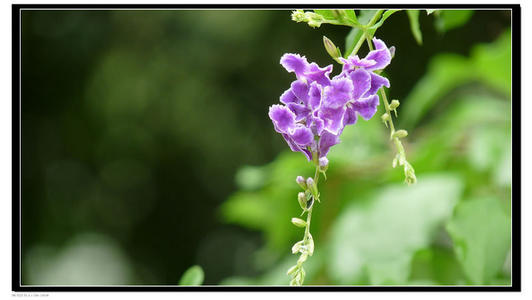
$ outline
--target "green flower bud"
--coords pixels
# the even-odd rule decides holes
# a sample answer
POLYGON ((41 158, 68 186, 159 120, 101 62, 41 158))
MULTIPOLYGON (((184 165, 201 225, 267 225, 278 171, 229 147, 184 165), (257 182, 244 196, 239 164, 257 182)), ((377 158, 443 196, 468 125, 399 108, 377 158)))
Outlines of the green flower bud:
POLYGON ((388 113, 384 113, 381 117, 381 119, 386 125, 386 122, 390 120, 390 115, 388 113))
POLYGON ((316 185, 314 181, 310 176, 307 180, 307 186, 310 191, 311 191, 312 195, 316 198, 318 197, 318 190, 316 185))
POLYGON ((300 187, 304 190, 308 189, 307 188, 305 181, 305 179, 301 176, 297 176, 296 181, 300 187))
POLYGON ((323 173, 327 171, 329 163, 328 159, 325 157, 323 157, 319 159, 319 171, 323 173))
POLYGON ((296 271, 297 271, 298 267, 299 266, 296 265, 292 266, 289 270, 288 268, 287 275, 290 275, 296 271))
POLYGON ((324 46, 328 54, 335 60, 341 63, 341 61, 337 58, 341 57, 341 53, 338 47, 336 47, 332 41, 325 36, 323 36, 323 40, 324 46))
POLYGON ((308 254, 306 253, 302 253, 300 257, 297 262, 299 264, 301 264, 307 260, 308 256, 308 254))
POLYGON ((304 220, 297 218, 292 218, 291 221, 294 225, 298 227, 304 228, 308 225, 307 224, 304 220))
POLYGON ((393 138, 403 138, 407 136, 408 134, 409 133, 405 130, 399 130, 395 132, 394 131, 393 138))
POLYGON ((300 242, 295 243, 292 248, 292 253, 294 254, 300 251, 301 248, 303 244, 303 241, 298 241, 300 242))
POLYGON ((292 12, 291 17, 293 21, 298 22, 308 22, 309 19, 308 18, 304 12, 303 10, 296 10, 292 12))
POLYGON ((398 100, 394 99, 395 100, 392 100, 390 104, 390 108, 391 110, 395 110, 398 106, 399 108, 400 102, 398 100))
POLYGON ((299 193, 298 194, 298 200, 300 207, 304 210, 308 209, 307 208, 307 200, 305 194, 306 193, 301 192, 299 193))
POLYGON ((312 236, 312 234, 311 236, 309 232, 309 238, 307 246, 309 255, 311 256, 313 255, 314 247, 314 242, 312 236))

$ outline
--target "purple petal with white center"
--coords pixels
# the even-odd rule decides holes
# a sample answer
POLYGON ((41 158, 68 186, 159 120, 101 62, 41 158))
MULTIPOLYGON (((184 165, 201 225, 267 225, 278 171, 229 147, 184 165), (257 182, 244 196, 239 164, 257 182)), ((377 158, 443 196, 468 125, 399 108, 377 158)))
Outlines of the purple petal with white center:
POLYGON ((391 59, 391 54, 389 50, 383 41, 374 37, 373 42, 375 46, 375 50, 369 52, 365 59, 368 60, 373 60, 377 63, 372 66, 366 67, 367 70, 379 70, 384 68, 390 63, 391 59))
POLYGON ((351 94, 353 90, 353 84, 351 80, 347 78, 339 78, 331 81, 331 85, 324 88, 324 94, 322 106, 325 106, 329 108, 334 108, 334 109, 342 107, 351 99, 351 94))
POLYGON ((367 120, 371 119, 376 112, 377 111, 377 107, 379 104, 379 98, 376 94, 366 98, 363 98, 353 102, 352 105, 353 109, 359 113, 365 120, 367 120))
POLYGON ((309 87, 305 82, 301 80, 298 80, 291 83, 291 89, 293 93, 299 100, 299 101, 303 102, 305 106, 306 106, 308 102, 309 92, 309 87))
POLYGON ((287 133, 294 129, 295 125, 295 121, 296 115, 285 106, 276 104, 271 106, 269 110, 269 116, 273 122, 276 131, 282 133, 287 133))
POLYGON ((290 89, 286 90, 280 97, 280 102, 285 104, 297 102, 299 101, 292 91, 291 87, 290 89))
POLYGON ((355 124, 357 120, 357 116, 356 111, 353 107, 352 105, 348 105, 347 109, 346 107, 346 113, 345 111, 343 122, 344 126, 349 125, 355 124))
POLYGON ((386 86, 387 88, 391 87, 388 79, 382 76, 375 74, 371 72, 370 74, 371 78, 371 86, 369 90, 365 93, 364 97, 368 97, 367 96, 376 94, 379 89, 383 86, 386 86))
POLYGON ((302 147, 310 146, 314 140, 314 136, 311 130, 308 128, 304 126, 300 126, 296 128, 292 134, 290 134, 291 137, 295 143, 302 147))
POLYGON ((324 128, 333 133, 337 134, 342 131, 343 125, 343 117, 347 107, 343 106, 339 108, 321 107, 318 115, 324 122, 324 128))
POLYGON ((321 89, 319 85, 315 82, 314 82, 310 84, 309 95, 309 105, 312 110, 316 110, 319 106, 321 102, 321 89))
POLYGON ((353 88, 352 98, 356 100, 357 99, 358 99, 370 89, 371 85, 371 78, 370 73, 363 69, 358 69, 348 74, 351 79, 353 83, 354 89, 353 88))
POLYGON ((288 103, 287 106, 296 116, 295 121, 298 122, 304 119, 310 114, 311 110, 304 105, 300 104, 292 103, 288 103))
POLYGON ((287 53, 282 56, 280 62, 283 67, 289 72, 294 72, 296 75, 298 79, 299 79, 303 78, 303 74, 307 71, 308 71, 309 65, 305 57, 301 57, 300 55, 296 54, 287 53))
POLYGON ((307 72, 305 72, 304 76, 306 77, 309 82, 316 82, 323 86, 329 85, 330 83, 329 75, 332 71, 333 67, 332 65, 329 65, 323 68, 321 68, 315 63, 311 63, 309 67, 307 72))
POLYGON ((340 141, 338 135, 336 135, 327 131, 324 131, 319 141, 319 157, 325 157, 328 153, 331 147, 339 143, 340 141))

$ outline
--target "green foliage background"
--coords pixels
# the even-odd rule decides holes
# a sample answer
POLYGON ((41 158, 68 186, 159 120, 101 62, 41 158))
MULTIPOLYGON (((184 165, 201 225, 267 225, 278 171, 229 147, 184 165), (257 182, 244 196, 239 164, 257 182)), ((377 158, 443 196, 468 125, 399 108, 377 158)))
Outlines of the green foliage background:
MULTIPOLYGON (((283 52, 297 52, 322 65, 334 63, 322 47, 322 34, 329 37, 340 47, 350 29, 326 24, 317 29, 290 21, 290 11, 24 11, 22 17, 22 217, 23 283, 30 284, 287 284, 286 270, 298 259, 290 253, 290 247, 303 233, 289 222, 298 212, 296 175, 312 176, 313 169, 301 154, 290 152, 267 118, 267 111, 294 78, 277 64, 283 52)), ((416 284, 509 284, 511 267, 510 247, 511 201, 511 44, 508 11, 437 12, 427 15, 423 10, 418 16, 423 45, 418 45, 410 30, 409 16, 396 12, 378 29, 377 36, 398 49, 387 73, 392 85, 389 96, 400 100, 398 126, 409 130, 406 147, 408 159, 415 167, 419 182, 412 186, 403 185, 403 171, 390 167, 394 152, 388 142, 388 131, 377 117, 346 128, 340 144, 331 150, 327 181, 319 183, 323 201, 314 210, 312 230, 317 249, 309 261, 305 284, 416 284)))

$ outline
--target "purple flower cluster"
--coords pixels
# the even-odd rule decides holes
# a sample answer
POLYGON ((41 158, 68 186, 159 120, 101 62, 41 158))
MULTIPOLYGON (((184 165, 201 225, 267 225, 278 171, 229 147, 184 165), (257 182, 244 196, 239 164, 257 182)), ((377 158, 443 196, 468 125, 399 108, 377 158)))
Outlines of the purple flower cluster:
POLYGON ((343 71, 330 80, 329 76, 332 71, 332 65, 322 68, 315 63, 308 63, 305 57, 295 54, 286 54, 282 56, 280 63, 289 72, 295 72, 297 79, 292 83, 290 88, 281 95, 280 100, 283 105, 276 104, 271 106, 269 110, 269 115, 276 131, 282 134, 292 151, 303 152, 310 162, 315 154, 320 158, 325 158, 330 148, 340 142, 339 137, 346 125, 356 124, 358 114, 367 121, 375 114, 380 101, 377 92, 382 86, 390 87, 389 80, 373 72, 383 69, 390 63, 392 54, 383 41, 373 38, 375 49, 362 59, 355 55, 346 59, 340 58, 343 63, 343 71))

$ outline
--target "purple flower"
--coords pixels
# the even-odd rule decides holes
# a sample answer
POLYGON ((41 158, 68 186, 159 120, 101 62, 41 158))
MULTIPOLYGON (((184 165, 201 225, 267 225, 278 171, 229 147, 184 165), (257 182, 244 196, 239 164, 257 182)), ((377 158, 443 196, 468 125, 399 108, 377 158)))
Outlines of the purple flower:
POLYGON ((282 134, 292 151, 298 151, 304 153, 310 162, 316 154, 320 161, 327 161, 326 156, 332 146, 340 142, 339 137, 346 125, 356 124, 358 114, 367 121, 375 114, 380 98, 375 94, 383 86, 390 87, 389 80, 373 72, 384 68, 391 62, 391 53, 383 41, 373 38, 375 50, 369 52, 367 56, 361 59, 355 55, 346 59, 340 58, 343 63, 343 71, 332 79, 328 78, 332 70, 332 65, 321 68, 315 63, 308 63, 307 59, 297 54, 284 54, 279 62, 287 71, 295 73, 297 79, 291 85, 280 97, 280 101, 283 105, 276 104, 271 106, 269 110, 269 116, 273 123, 276 131, 282 134))

